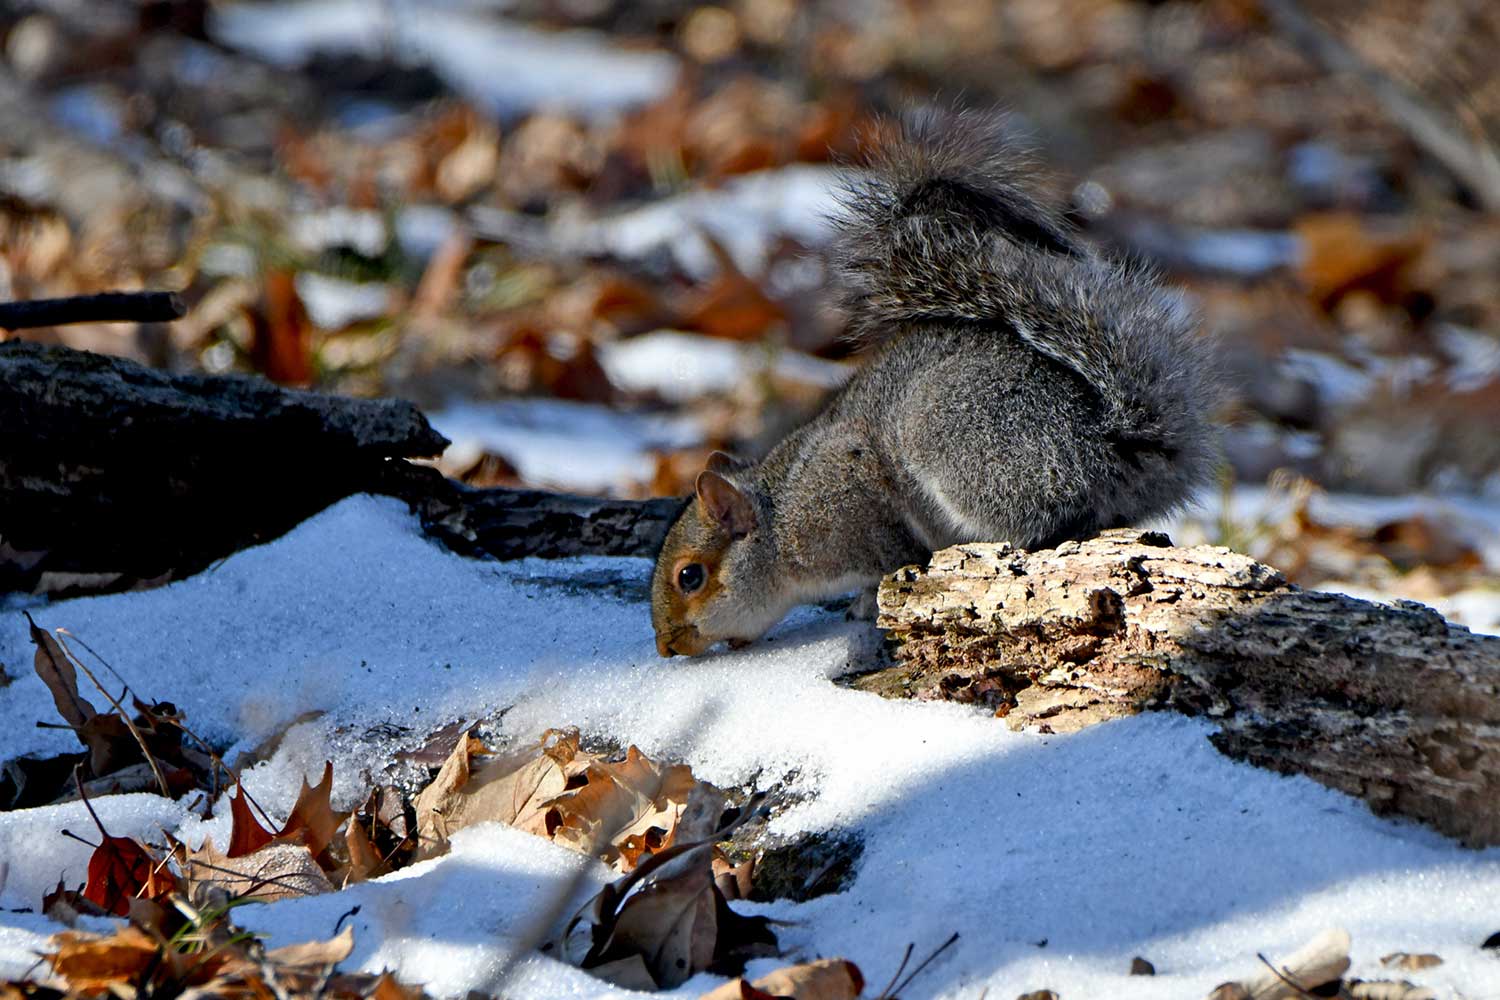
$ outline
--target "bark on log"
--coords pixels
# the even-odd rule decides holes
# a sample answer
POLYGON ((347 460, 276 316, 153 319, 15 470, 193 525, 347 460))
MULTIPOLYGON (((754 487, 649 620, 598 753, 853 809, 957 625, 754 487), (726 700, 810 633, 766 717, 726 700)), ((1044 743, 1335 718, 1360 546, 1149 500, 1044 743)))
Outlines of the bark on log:
POLYGON ((606 501, 519 490, 473 490, 403 459, 437 455, 447 444, 413 405, 395 400, 363 400, 285 389, 252 377, 173 376, 121 359, 16 341, 0 342, 0 592, 92 593, 180 578, 248 545, 270 540, 342 497, 369 491, 407 500, 432 534, 461 553, 505 558, 585 554, 650 555, 675 509, 675 501, 606 501))
POLYGON ((616 500, 522 489, 473 489, 446 479, 443 487, 426 494, 407 494, 426 531, 460 554, 506 560, 533 556, 549 558, 589 555, 653 557, 682 505, 677 499, 616 500))
POLYGON ((881 583, 879 624, 893 641, 895 666, 858 679, 855 686, 887 695, 967 701, 993 708, 1014 726, 1041 725, 1060 732, 1148 709, 1168 709, 1213 718, 1220 727, 1212 740, 1223 753, 1286 773, 1299 773, 1365 800, 1378 812, 1410 816, 1473 845, 1500 843, 1500 637, 1477 636, 1413 601, 1387 605, 1290 587, 1275 570, 1224 548, 1175 548, 1158 532, 1114 531, 1092 540, 1028 554, 1002 544, 962 545, 935 554, 927 570, 908 566, 881 583))

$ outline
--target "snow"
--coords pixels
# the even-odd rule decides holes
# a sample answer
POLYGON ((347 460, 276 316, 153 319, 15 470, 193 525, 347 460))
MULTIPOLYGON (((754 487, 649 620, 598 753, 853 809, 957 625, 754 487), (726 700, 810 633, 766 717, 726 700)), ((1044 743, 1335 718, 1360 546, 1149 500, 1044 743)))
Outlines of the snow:
POLYGON ((325 330, 339 330, 353 323, 384 316, 390 311, 391 295, 389 287, 381 282, 355 282, 307 271, 297 273, 295 280, 296 289, 314 325, 325 330))
POLYGON ((754 276, 766 275, 777 240, 788 237, 809 248, 827 243, 831 230, 829 215, 836 210, 844 175, 839 169, 825 166, 793 165, 739 175, 714 188, 695 188, 602 218, 568 214, 544 223, 523 214, 480 205, 469 210, 470 221, 480 234, 515 245, 545 248, 551 254, 588 257, 606 255, 632 260, 665 259, 696 280, 716 275, 720 267, 709 238, 725 249, 741 272, 754 276))
POLYGON ((835 209, 842 173, 837 168, 798 165, 744 174, 713 190, 695 189, 646 205, 597 224, 599 241, 623 258, 642 257, 659 248, 669 248, 685 272, 700 279, 718 272, 717 262, 704 234, 722 243, 745 274, 764 273, 773 236, 788 235, 811 247, 826 243, 830 229, 829 214, 835 209))
POLYGON ((508 22, 485 10, 401 0, 375 6, 361 0, 282 0, 270 3, 219 5, 212 12, 209 31, 218 42, 252 53, 275 65, 298 66, 317 53, 353 54, 372 59, 389 58, 406 65, 428 65, 456 91, 497 115, 521 115, 542 106, 604 116, 664 96, 679 72, 676 58, 663 51, 620 49, 599 33, 579 30, 547 32, 508 22))
POLYGON ((654 468, 653 451, 694 446, 703 440, 703 430, 689 417, 624 412, 604 406, 549 399, 512 399, 485 403, 456 402, 427 416, 435 429, 453 442, 444 455, 444 463, 460 467, 470 464, 486 451, 501 455, 512 464, 525 482, 583 492, 610 493, 626 484, 650 481, 654 468))
POLYGON ((612 384, 628 392, 653 393, 670 402, 684 402, 703 395, 729 392, 756 375, 767 373, 783 379, 824 388, 836 388, 852 374, 852 367, 791 350, 770 351, 764 346, 666 330, 600 345, 598 358, 612 384))
MULTIPOLYGON (((764 641, 740 651, 688 661, 656 657, 644 601, 647 563, 623 558, 492 563, 461 560, 423 538, 400 503, 360 496, 339 503, 273 543, 236 554, 212 570, 157 590, 81 599, 32 608, 42 625, 65 626, 107 657, 142 696, 174 700, 201 734, 233 753, 251 747, 310 709, 326 714, 289 729, 275 757, 247 772, 247 788, 275 815, 289 808, 301 779, 334 760, 336 807, 350 807, 393 755, 456 717, 475 718, 509 706, 501 731, 522 740, 563 724, 689 762, 699 776, 730 786, 784 782, 801 802, 774 820, 775 833, 853 832, 865 845, 852 885, 837 895, 749 908, 794 923, 779 930, 792 958, 843 955, 877 984, 889 976, 908 941, 923 953, 957 930, 963 936, 904 996, 976 997, 1050 988, 1065 997, 1205 996, 1217 982, 1257 972, 1256 951, 1284 955, 1327 926, 1346 926, 1354 936, 1354 975, 1384 977, 1377 958, 1392 951, 1436 951, 1444 965, 1401 976, 1470 998, 1500 992, 1500 962, 1476 946, 1499 926, 1500 850, 1468 851, 1419 826, 1375 818, 1362 803, 1311 783, 1229 761, 1210 747, 1206 722, 1162 715, 1122 720, 1068 736, 1017 733, 979 711, 942 703, 891 702, 828 682, 873 652, 874 630, 817 609, 801 609, 764 641), (1153 960, 1161 974, 1153 979, 1126 975, 1133 954, 1153 960)), ((602 869, 540 839, 488 825, 462 832, 451 855, 333 895, 239 908, 235 918, 278 944, 327 935, 356 903, 354 969, 390 968, 444 996, 491 989, 517 943, 534 941, 538 914, 569 911, 556 898, 567 886, 583 896, 605 878, 602 869)), ((0 814, 0 973, 29 969, 48 925, 30 909, 56 881, 81 882, 88 849, 56 832, 92 828, 78 804, 0 814)), ((32 659, 23 618, 0 615, 0 659, 18 679, 0 692, 0 757, 69 750, 70 735, 29 725, 56 713, 40 681, 20 668, 32 659)), ((226 821, 187 818, 187 807, 136 794, 96 802, 111 833, 155 837, 158 826, 195 842, 208 832, 222 843, 226 821)), ((528 952, 506 987, 515 996, 606 997, 626 995, 552 959, 528 952)), ((702 975, 669 996, 695 997, 713 981, 702 975)))

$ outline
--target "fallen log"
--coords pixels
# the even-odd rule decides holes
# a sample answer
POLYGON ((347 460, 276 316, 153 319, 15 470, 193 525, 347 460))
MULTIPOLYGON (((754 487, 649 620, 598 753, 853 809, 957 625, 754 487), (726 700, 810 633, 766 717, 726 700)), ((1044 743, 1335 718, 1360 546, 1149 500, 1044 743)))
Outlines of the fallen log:
POLYGON ((413 405, 401 401, 358 399, 287 389, 247 376, 171 375, 122 359, 17 341, 0 342, 0 592, 95 593, 173 580, 193 573, 242 548, 273 539, 335 501, 362 491, 395 496, 409 503, 431 535, 463 554, 506 558, 587 554, 650 555, 676 508, 676 501, 610 501, 525 490, 474 490, 405 460, 438 455, 448 443, 413 405))
POLYGON ((1412 817, 1473 845, 1500 844, 1500 638, 1474 634, 1413 601, 1388 605, 1291 587, 1274 569, 1213 545, 1177 549, 1160 533, 1124 530, 1030 554, 1002 544, 961 545, 936 553, 927 569, 908 567, 887 578, 880 587, 878 623, 891 641, 895 665, 855 680, 855 686, 884 695, 966 701, 991 708, 1014 727, 1039 726, 1062 732, 1145 710, 1173 710, 1213 719, 1219 727, 1212 742, 1228 755, 1285 773, 1298 773, 1365 800, 1376 812, 1412 817))

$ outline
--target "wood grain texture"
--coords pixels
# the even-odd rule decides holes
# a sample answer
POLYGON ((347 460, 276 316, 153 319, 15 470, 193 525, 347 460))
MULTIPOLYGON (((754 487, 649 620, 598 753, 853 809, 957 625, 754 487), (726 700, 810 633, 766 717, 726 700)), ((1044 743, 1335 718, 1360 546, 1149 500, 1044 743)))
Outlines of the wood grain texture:
POLYGON ((881 584, 879 623, 892 641, 895 666, 856 680, 856 686, 885 695, 969 701, 992 708, 1014 725, 1066 731, 1151 708, 1213 718, 1220 728, 1212 740, 1224 753, 1285 773, 1299 773, 1365 800, 1378 812, 1408 816, 1472 844, 1500 844, 1500 638, 1476 635, 1412 601, 1387 605, 1293 587, 1271 568, 1219 546, 1175 547, 1161 534, 1126 530, 1029 554, 1002 544, 962 545, 937 553, 926 570, 908 567, 881 584))

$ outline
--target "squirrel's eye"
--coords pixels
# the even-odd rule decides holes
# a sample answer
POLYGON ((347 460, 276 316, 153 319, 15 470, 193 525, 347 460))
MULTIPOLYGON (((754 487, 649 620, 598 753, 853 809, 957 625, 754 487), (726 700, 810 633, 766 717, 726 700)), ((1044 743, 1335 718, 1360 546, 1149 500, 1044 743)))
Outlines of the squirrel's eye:
POLYGON ((691 594, 702 587, 706 579, 706 572, 704 566, 698 563, 690 563, 680 570, 677 577, 678 589, 685 594, 691 594))

